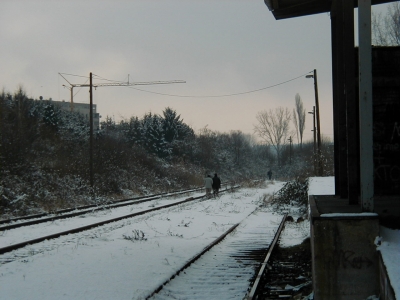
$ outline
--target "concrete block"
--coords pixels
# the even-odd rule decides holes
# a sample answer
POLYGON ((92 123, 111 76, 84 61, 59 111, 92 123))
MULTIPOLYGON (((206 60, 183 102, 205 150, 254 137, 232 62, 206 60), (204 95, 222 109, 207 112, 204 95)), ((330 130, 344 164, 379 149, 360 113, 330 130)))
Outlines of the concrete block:
MULTIPOLYGON (((347 300, 354 299, 361 300, 373 295, 379 295, 379 270, 378 255, 374 243, 375 237, 379 235, 379 220, 377 214, 349 213, 343 212, 320 213, 318 207, 324 204, 314 200, 314 196, 310 196, 311 228, 311 242, 313 259, 312 263, 314 296, 316 300, 347 300)), ((324 203, 329 205, 328 201, 324 203)))

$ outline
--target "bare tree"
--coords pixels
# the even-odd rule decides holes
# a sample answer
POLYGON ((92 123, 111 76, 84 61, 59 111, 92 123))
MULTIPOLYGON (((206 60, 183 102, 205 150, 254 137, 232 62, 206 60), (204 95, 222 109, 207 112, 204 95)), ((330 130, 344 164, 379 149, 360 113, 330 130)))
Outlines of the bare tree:
POLYGON ((305 128, 305 118, 306 114, 305 110, 303 106, 303 103, 299 94, 297 93, 295 96, 295 109, 293 109, 293 121, 295 126, 298 143, 300 144, 300 149, 302 149, 302 143, 303 135, 305 128))
POLYGON ((396 2, 389 4, 386 15, 382 16, 382 13, 372 13, 372 43, 375 45, 392 46, 396 46, 400 45, 400 1, 396 1, 396 2))
POLYGON ((288 108, 279 107, 275 109, 276 110, 271 109, 267 111, 263 111, 258 113, 256 117, 258 124, 254 126, 254 132, 266 142, 267 144, 272 146, 276 151, 277 155, 278 165, 280 165, 282 152, 288 140, 289 130, 289 125, 291 118, 291 114, 288 108))

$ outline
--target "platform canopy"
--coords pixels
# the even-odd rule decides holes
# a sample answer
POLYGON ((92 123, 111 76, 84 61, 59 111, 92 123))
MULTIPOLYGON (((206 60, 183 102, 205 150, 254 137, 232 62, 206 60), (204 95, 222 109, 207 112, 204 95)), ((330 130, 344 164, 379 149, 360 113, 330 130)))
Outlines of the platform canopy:
MULTIPOLYGON (((274 16, 276 20, 283 19, 298 17, 315 14, 322 13, 326 13, 331 11, 332 3, 335 0, 264 0, 265 3, 274 16)), ((394 0, 371 0, 371 5, 381 4, 391 2, 394 0)), ((354 7, 358 7, 358 0, 354 1, 354 7)))

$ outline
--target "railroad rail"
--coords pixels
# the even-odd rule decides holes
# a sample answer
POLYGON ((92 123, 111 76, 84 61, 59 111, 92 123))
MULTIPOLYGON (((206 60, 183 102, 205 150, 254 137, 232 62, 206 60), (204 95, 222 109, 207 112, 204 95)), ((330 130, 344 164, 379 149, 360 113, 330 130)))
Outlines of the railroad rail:
POLYGON ((285 214, 284 218, 279 227, 277 233, 274 238, 270 247, 269 248, 267 253, 258 273, 247 298, 248 300, 252 300, 255 299, 256 292, 259 290, 260 282, 261 284, 261 279, 264 275, 268 269, 268 262, 271 255, 277 243, 283 228, 286 220, 287 214, 285 214))
POLYGON ((283 225, 286 219, 286 214, 279 222, 279 217, 276 217, 276 222, 267 221, 271 215, 264 217, 264 213, 256 210, 240 223, 233 226, 189 261, 167 280, 145 298, 147 299, 243 299, 249 288, 249 282, 256 272, 256 269, 260 268, 260 263, 265 263, 265 255, 268 250, 273 248, 283 228, 283 225))
POLYGON ((269 259, 265 272, 259 274, 257 285, 251 295, 246 299, 262 299, 266 300, 291 299, 313 299, 312 294, 311 258, 311 252, 309 239, 298 245, 286 248, 275 247, 269 259))
MULTIPOLYGON (((5 224, 10 224, 8 225, 0 226, 0 231, 3 231, 46 222, 51 222, 56 220, 68 218, 82 215, 96 211, 142 203, 158 199, 171 197, 179 195, 203 190, 204 186, 199 188, 154 194, 155 195, 140 196, 132 198, 122 199, 112 201, 104 205, 100 205, 94 204, 59 210, 51 213, 45 213, 26 216, 3 220, 0 221, 0 225, 5 224), (31 221, 19 222, 17 221, 29 220, 31 221)), ((221 185, 228 189, 229 182, 221 185)))
MULTIPOLYGON (((138 216, 148 213, 167 208, 180 205, 186 203, 197 200, 206 199, 204 195, 195 197, 191 197, 184 200, 160 206, 121 216, 94 223, 64 231, 48 235, 17 243, 0 248, 0 254, 2 254, 30 245, 42 242, 46 240, 54 239, 66 235, 81 232, 87 230, 110 223, 121 220, 138 216)), ((241 186, 237 185, 230 188, 230 189, 226 188, 219 192, 222 193, 239 188, 241 186)), ((37 224, 42 222, 38 222, 37 224)))

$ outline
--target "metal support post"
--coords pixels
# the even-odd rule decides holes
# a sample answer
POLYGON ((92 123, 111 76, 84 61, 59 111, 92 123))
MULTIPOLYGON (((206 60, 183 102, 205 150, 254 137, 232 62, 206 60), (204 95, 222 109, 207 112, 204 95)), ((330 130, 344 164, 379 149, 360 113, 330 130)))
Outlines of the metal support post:
POLYGON ((359 95, 360 137, 360 170, 361 192, 361 201, 363 211, 370 212, 374 212, 374 203, 373 199, 374 193, 373 170, 373 113, 372 90, 371 36, 371 0, 358 0, 358 4, 359 52, 359 95))

